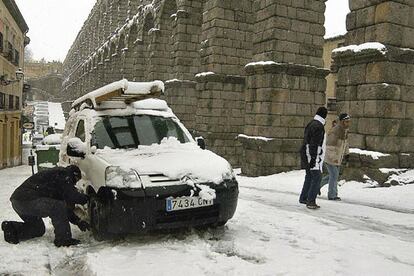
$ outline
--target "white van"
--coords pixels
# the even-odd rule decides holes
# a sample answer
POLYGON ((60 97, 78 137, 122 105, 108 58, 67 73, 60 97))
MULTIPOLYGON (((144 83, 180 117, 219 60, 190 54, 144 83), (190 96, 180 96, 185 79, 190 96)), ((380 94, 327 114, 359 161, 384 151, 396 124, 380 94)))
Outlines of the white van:
POLYGON ((83 191, 90 196, 89 211, 92 231, 96 239, 110 238, 117 234, 137 233, 154 229, 200 226, 209 226, 224 225, 235 213, 238 197, 238 185, 230 165, 226 160, 210 151, 204 149, 204 140, 200 137, 196 143, 188 131, 163 100, 157 99, 164 91, 164 84, 160 81, 140 83, 122 80, 103 87, 84 96, 75 101, 64 131, 60 155, 60 165, 77 164, 83 173, 83 191))

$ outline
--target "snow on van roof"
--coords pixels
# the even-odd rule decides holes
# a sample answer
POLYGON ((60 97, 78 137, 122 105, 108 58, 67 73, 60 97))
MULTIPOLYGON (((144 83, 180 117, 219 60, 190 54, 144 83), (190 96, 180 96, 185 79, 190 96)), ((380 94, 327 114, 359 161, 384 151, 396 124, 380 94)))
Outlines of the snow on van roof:
POLYGON ((152 110, 169 110, 169 108, 166 102, 166 101, 158 99, 144 99, 146 100, 137 101, 132 104, 132 105, 135 109, 152 110))
POLYGON ((158 80, 150 82, 131 82, 123 78, 122 80, 112 83, 97 89, 79 98, 73 102, 72 107, 73 108, 79 107, 82 103, 92 104, 93 107, 95 107, 99 104, 104 101, 112 100, 125 101, 131 101, 141 95, 150 95, 164 92, 164 83, 158 80))

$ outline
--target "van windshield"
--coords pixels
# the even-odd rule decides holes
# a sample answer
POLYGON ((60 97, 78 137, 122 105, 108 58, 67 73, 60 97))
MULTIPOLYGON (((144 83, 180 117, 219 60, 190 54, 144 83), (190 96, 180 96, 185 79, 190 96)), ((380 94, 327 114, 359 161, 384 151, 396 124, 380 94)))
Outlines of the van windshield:
POLYGON ((140 145, 145 145, 160 144, 163 139, 167 137, 176 137, 182 144, 190 141, 179 125, 172 119, 158 116, 142 115, 132 115, 130 116, 119 116, 121 117, 106 116, 101 118, 103 119, 96 123, 92 136, 91 145, 95 146, 99 149, 103 149, 104 147, 117 148, 136 148, 140 145))

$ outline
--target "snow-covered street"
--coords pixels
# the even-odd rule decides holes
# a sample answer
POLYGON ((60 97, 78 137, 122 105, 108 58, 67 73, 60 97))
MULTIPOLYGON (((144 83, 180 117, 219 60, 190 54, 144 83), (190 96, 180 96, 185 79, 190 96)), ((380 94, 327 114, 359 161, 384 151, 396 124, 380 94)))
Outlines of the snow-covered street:
MULTIPOLYGON (((364 184, 354 182, 346 183, 338 189, 343 202, 326 201, 326 187, 322 191, 323 195, 318 202, 321 206, 320 210, 312 211, 299 204, 298 198, 304 174, 301 170, 288 173, 258 178, 238 177, 240 187, 239 204, 234 218, 223 228, 204 230, 185 230, 172 233, 158 233, 141 236, 130 236, 123 240, 110 242, 95 242, 89 233, 83 233, 73 226, 74 237, 81 239, 82 245, 69 248, 56 248, 53 244, 53 229, 48 218, 46 235, 40 238, 14 245, 9 244, 0 239, 0 275, 169 275, 276 275, 414 275, 414 185, 397 186, 388 188, 369 188, 364 184)), ((18 219, 9 202, 10 194, 32 173, 29 166, 0 170, 0 220, 18 219)))

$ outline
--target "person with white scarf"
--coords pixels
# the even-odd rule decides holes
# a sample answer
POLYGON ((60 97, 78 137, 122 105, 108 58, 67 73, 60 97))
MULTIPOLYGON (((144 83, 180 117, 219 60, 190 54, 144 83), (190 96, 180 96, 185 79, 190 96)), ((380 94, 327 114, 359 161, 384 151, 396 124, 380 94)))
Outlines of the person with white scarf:
POLYGON ((299 201, 302 204, 306 204, 307 208, 312 209, 317 209, 321 207, 316 204, 316 198, 320 189, 320 185, 326 145, 326 138, 324 126, 327 115, 327 109, 324 107, 319 107, 313 120, 309 122, 305 129, 304 134, 303 144, 300 151, 302 168, 306 170, 306 175, 299 201))

